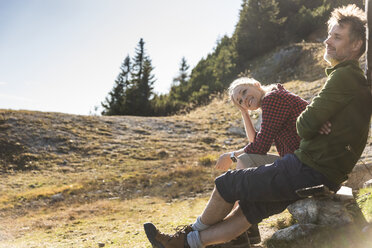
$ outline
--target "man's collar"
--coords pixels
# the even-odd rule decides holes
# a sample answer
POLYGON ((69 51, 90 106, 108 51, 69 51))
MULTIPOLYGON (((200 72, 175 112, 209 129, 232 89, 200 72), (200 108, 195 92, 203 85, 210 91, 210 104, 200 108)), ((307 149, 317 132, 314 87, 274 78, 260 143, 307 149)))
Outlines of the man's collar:
POLYGON ((326 75, 328 76, 330 73, 338 68, 343 67, 349 65, 355 66, 359 68, 360 68, 358 60, 347 60, 342 62, 341 62, 336 65, 332 67, 326 68, 326 75))

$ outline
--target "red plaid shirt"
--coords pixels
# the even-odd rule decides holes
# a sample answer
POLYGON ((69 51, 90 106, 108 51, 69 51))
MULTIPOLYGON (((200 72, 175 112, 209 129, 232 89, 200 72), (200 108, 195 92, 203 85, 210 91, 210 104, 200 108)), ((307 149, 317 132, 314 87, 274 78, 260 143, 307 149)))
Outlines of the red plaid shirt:
POLYGON ((256 132, 256 136, 254 142, 248 144, 244 149, 245 153, 266 154, 269 150, 272 144, 274 143, 278 152, 281 157, 289 153, 293 153, 299 146, 300 142, 300 138, 297 133, 296 128, 296 120, 300 113, 304 110, 309 103, 296 95, 284 89, 282 85, 278 84, 276 89, 274 89, 263 97, 261 105, 262 111, 262 120, 260 132, 256 132))

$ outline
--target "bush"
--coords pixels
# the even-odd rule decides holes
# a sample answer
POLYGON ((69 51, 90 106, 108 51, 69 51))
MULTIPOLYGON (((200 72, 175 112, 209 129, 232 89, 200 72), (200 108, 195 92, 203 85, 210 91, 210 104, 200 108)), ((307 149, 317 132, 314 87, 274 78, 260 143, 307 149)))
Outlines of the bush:
POLYGON ((215 164, 217 160, 217 159, 214 155, 208 154, 210 155, 207 155, 203 157, 199 158, 198 162, 199 162, 200 165, 205 166, 210 166, 215 164))

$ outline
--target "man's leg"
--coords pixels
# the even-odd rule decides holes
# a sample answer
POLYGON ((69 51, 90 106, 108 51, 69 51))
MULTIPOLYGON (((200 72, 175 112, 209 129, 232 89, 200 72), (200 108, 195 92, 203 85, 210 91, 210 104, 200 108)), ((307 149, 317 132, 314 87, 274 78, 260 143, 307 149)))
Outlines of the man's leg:
MULTIPOLYGON (((247 220, 239 206, 233 210, 233 211, 228 217, 221 222, 211 226, 205 230, 200 232, 200 237, 201 241, 204 246, 228 242, 229 241, 235 238, 246 231, 251 225, 247 220)), ((203 220, 203 214, 202 217, 203 220)))
MULTIPOLYGON (((212 242, 213 244, 218 243, 222 236, 223 240, 232 236, 235 237, 241 233, 234 234, 233 232, 242 224, 237 222, 236 224, 232 223, 237 221, 238 217, 234 214, 223 222, 220 222, 232 211, 233 204, 227 202, 221 197, 216 188, 215 188, 206 207, 201 216, 200 221, 203 223, 196 223, 183 229, 179 232, 173 235, 163 234, 151 223, 145 223, 144 226, 147 237, 154 247, 188 247, 183 245, 187 243, 191 247, 200 247, 201 243, 204 246, 212 242), (206 229, 212 228, 211 231, 204 234, 207 244, 204 244, 200 235, 203 231, 194 227, 201 226, 206 229), (231 230, 227 231, 223 228, 230 228, 230 226, 237 226, 231 230), (219 228, 213 227, 216 223, 219 228), (222 223, 226 223, 221 226, 222 223)), ((244 227, 248 229, 249 224, 244 223, 244 227)), ((242 218, 246 220, 243 214, 239 211, 242 218)), ((244 232, 245 229, 241 231, 244 232)))
MULTIPOLYGON (((272 154, 268 154, 264 155, 260 154, 252 154, 244 153, 238 157, 237 166, 236 164, 236 169, 243 169, 261 166, 261 165, 270 164, 275 162, 275 160, 280 159, 280 156, 272 154)), ((239 239, 231 241, 231 244, 232 248, 235 244, 239 246, 248 242, 251 244, 257 244, 261 242, 261 238, 260 233, 258 226, 258 224, 254 224, 244 233, 243 234, 239 239), (247 236, 249 237, 249 241, 247 240, 247 236)), ((238 202, 236 202, 234 208, 238 207, 238 202)))
POLYGON ((210 226, 216 224, 220 222, 231 212, 233 205, 233 204, 226 202, 221 196, 216 188, 214 188, 214 189, 208 203, 207 204, 201 216, 201 220, 203 224, 210 226))

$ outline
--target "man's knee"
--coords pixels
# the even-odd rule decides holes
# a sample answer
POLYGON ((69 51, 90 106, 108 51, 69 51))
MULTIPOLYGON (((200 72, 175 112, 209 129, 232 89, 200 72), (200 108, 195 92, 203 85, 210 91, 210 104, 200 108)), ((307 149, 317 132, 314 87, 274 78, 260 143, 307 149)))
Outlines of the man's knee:
POLYGON ((224 201, 224 202, 228 203, 221 195, 218 191, 215 185, 213 192, 212 193, 212 198, 216 200, 224 201))

